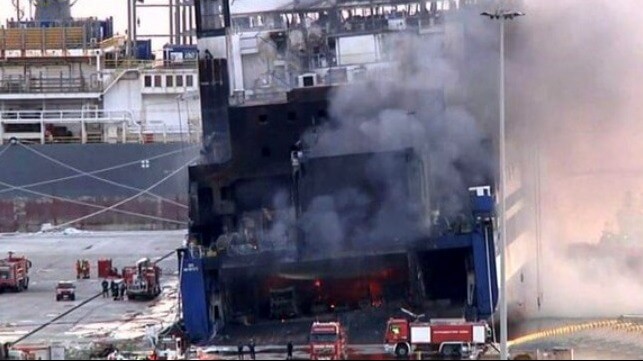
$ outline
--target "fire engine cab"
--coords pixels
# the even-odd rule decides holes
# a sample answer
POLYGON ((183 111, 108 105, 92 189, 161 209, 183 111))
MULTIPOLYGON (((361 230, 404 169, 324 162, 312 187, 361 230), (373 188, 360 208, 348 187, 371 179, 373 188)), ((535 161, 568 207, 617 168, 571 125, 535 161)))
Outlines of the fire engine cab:
POLYGON ((161 294, 161 287, 160 282, 161 272, 161 268, 147 258, 143 258, 138 261, 135 267, 129 266, 123 268, 123 279, 125 283, 128 300, 142 299, 149 300, 153 299, 161 294))
POLYGON ((390 318, 387 323, 384 342, 386 351, 390 353, 394 352, 399 357, 407 356, 410 352, 419 351, 433 352, 443 357, 476 358, 484 346, 491 341, 491 330, 486 322, 466 322, 460 319, 435 319, 428 322, 411 322, 402 318, 390 318))
POLYGON ((8 257, 0 260, 0 292, 7 290, 11 290, 16 292, 20 292, 28 289, 29 283, 29 277, 28 272, 32 265, 32 263, 25 257, 15 257, 13 252, 9 252, 8 257))
POLYGON ((325 322, 327 323, 314 322, 311 327, 310 336, 310 360, 337 360, 346 359, 347 355, 346 346, 346 333, 340 322, 325 322))

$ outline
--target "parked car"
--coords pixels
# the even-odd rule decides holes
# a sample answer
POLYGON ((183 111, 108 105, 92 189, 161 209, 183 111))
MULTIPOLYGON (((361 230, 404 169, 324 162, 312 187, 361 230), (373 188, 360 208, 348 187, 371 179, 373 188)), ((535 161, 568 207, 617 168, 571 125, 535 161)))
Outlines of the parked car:
POLYGON ((70 281, 59 281, 56 287, 56 301, 60 301, 66 299, 73 301, 75 300, 75 293, 76 287, 74 283, 70 281))

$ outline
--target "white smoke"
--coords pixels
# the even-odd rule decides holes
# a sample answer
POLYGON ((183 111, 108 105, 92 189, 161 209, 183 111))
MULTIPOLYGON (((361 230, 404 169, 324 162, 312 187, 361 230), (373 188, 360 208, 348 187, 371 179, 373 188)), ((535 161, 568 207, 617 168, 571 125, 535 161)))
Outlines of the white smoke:
MULTIPOLYGON (((602 251, 602 257, 594 259, 570 252, 569 244, 578 243, 597 244, 606 224, 618 225, 617 215, 626 191, 640 193, 643 189, 643 124, 640 120, 643 91, 640 80, 643 74, 643 28, 639 26, 643 11, 643 2, 632 0, 564 0, 560 1, 524 1, 527 16, 516 21, 508 28, 508 121, 513 123, 513 138, 527 152, 539 151, 542 161, 540 168, 543 253, 541 275, 545 302, 539 315, 598 317, 628 313, 643 313, 643 285, 640 272, 626 264, 627 247, 602 251)), ((533 158, 524 153, 522 167, 533 169, 533 158)), ((535 186, 535 171, 527 181, 529 186, 535 186)), ((639 240, 635 252, 643 250, 643 240, 639 240)))

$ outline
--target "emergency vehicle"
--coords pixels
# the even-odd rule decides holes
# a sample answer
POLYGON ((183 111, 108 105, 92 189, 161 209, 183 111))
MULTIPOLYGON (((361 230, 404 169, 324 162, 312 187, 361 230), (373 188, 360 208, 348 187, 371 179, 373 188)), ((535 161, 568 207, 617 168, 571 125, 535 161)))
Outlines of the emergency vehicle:
POLYGON ((9 252, 8 257, 4 259, 0 259, 0 292, 6 290, 11 290, 16 292, 20 292, 28 289, 29 281, 28 270, 31 268, 32 264, 26 257, 16 257, 13 252, 9 252))
POLYGON ((56 286, 56 301, 60 301, 66 299, 73 301, 75 301, 75 295, 76 287, 72 281, 59 281, 56 286))
POLYGON ((491 330, 486 322, 467 322, 461 319, 434 319, 427 322, 412 322, 402 318, 390 318, 387 323, 384 342, 386 351, 395 353, 398 357, 406 357, 410 352, 421 351, 436 353, 443 357, 474 358, 481 352, 485 345, 491 342, 491 330))
POLYGON ((328 322, 324 323, 318 322, 314 322, 311 327, 310 336, 310 343, 309 347, 311 360, 339 360, 347 358, 347 351, 346 349, 347 339, 345 330, 339 322, 328 322))
POLYGON ((136 263, 136 266, 132 267, 125 267, 123 270, 123 279, 125 283, 128 300, 142 299, 149 300, 153 299, 161 293, 160 276, 161 278, 161 269, 147 258, 143 258, 136 263))

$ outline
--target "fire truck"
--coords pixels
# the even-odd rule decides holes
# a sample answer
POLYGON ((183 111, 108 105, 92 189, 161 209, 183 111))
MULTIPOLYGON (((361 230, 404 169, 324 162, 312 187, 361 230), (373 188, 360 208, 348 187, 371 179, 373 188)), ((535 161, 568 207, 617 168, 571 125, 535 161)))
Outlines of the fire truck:
POLYGON ((13 252, 9 252, 8 257, 4 259, 0 259, 0 291, 9 290, 20 292, 28 289, 29 281, 28 270, 31 268, 32 264, 26 257, 16 257, 13 252))
POLYGON ((339 360, 347 358, 347 354, 346 345, 347 343, 345 330, 339 322, 325 322, 327 323, 314 322, 311 327, 309 340, 310 344, 310 360, 339 360))
POLYGON ((402 318, 390 318, 387 323, 384 342, 386 351, 390 353, 394 352, 398 357, 406 357, 410 352, 421 351, 436 353, 443 358, 456 357, 462 359, 477 358, 487 344, 491 342, 491 330, 486 322, 467 322, 462 319, 434 319, 427 322, 412 322, 402 318))
POLYGON ((143 258, 136 263, 136 266, 132 267, 133 266, 124 267, 122 275, 125 283, 128 300, 143 299, 150 300, 158 296, 161 292, 160 279, 161 273, 161 269, 153 263, 147 258, 143 258))

